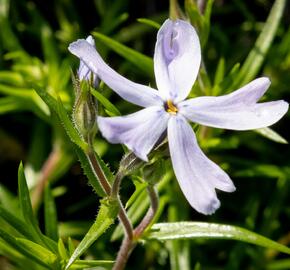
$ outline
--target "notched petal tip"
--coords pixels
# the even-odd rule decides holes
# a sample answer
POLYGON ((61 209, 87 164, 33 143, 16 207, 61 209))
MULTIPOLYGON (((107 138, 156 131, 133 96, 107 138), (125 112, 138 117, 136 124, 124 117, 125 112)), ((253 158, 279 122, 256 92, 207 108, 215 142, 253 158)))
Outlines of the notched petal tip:
POLYGON ((215 212, 220 206, 221 205, 219 200, 217 199, 213 199, 215 200, 210 201, 206 207, 205 205, 205 208, 203 212, 200 212, 206 215, 211 215, 215 213, 215 212))
POLYGON ((86 39, 86 40, 90 45, 95 46, 95 42, 92 36, 90 34, 86 39))
MULTIPOLYGON (((219 171, 220 174, 215 176, 212 181, 212 183, 215 187, 217 189, 226 192, 233 192, 237 189, 236 188, 233 183, 229 176, 223 171, 219 171)), ((216 164, 214 165, 212 163, 212 166, 217 166, 216 164)))
POLYGON ((80 47, 84 42, 88 42, 84 39, 79 39, 69 44, 68 49, 72 54, 76 55, 76 54, 80 47))
POLYGON ((205 215, 211 215, 215 213, 218 208, 220 208, 221 204, 220 201, 216 198, 212 198, 211 200, 207 200, 203 202, 205 203, 201 203, 197 206, 195 202, 193 201, 197 200, 195 198, 194 200, 186 196, 186 194, 183 195, 185 195, 187 200, 194 209, 198 212, 205 215), (192 200, 194 203, 191 203, 192 200))
POLYGON ((158 32, 154 56, 154 68, 156 80, 156 83, 161 94, 164 99, 172 99, 176 101, 180 101, 186 98, 194 83, 198 72, 201 60, 201 52, 199 38, 193 26, 188 22, 181 20, 172 21, 167 19, 158 32))
POLYGON ((168 139, 173 168, 181 189, 184 195, 192 207, 201 213, 206 215, 213 214, 220 206, 220 202, 217 197, 216 190, 217 189, 228 192, 233 192, 235 188, 229 176, 216 164, 206 157, 199 147, 194 133, 190 125, 186 122, 185 118, 179 115, 180 116, 171 117, 168 124, 168 139))

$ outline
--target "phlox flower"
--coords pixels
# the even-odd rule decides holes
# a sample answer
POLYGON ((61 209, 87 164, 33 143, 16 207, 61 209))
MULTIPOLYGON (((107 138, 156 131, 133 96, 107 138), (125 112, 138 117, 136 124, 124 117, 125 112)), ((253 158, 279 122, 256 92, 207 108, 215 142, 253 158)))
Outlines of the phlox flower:
MULTIPOLYGON (((92 79, 92 85, 95 87, 97 87, 99 82, 97 75, 93 73, 92 72, 88 66, 81 60, 80 61, 80 62, 77 74, 78 74, 78 78, 81 82, 82 80, 91 81, 92 79)), ((86 38, 86 41, 95 48, 95 42, 91 35, 86 38)))
POLYGON ((132 82, 116 72, 107 65, 93 46, 83 39, 73 42, 69 47, 70 52, 80 58, 87 66, 93 72, 113 90, 124 99, 145 108, 132 114, 120 117, 98 117, 97 121, 102 134, 109 142, 124 144, 136 154, 141 160, 148 161, 147 156, 163 134, 167 132, 170 154, 175 175, 186 198, 193 208, 204 214, 212 214, 220 205, 215 189, 233 193, 235 187, 230 178, 219 166, 206 157, 198 145, 196 137, 189 121, 210 127, 234 130, 250 130, 270 126, 279 120, 288 111, 288 103, 282 100, 270 102, 257 103, 270 85, 269 79, 264 77, 256 79, 239 89, 229 94, 217 97, 211 96, 198 97, 186 100, 196 79, 199 70, 201 59, 201 52, 199 39, 194 28, 187 21, 167 19, 158 32, 154 56, 154 69, 158 91, 150 87, 132 82))

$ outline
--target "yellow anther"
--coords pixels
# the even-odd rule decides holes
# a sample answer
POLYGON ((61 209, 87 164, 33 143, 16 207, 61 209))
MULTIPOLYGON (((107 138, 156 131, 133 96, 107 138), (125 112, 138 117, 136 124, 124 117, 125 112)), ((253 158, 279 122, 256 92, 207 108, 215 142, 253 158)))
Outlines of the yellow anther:
POLYGON ((177 107, 175 106, 171 100, 168 100, 166 103, 166 110, 167 112, 172 114, 176 114, 178 111, 177 107))

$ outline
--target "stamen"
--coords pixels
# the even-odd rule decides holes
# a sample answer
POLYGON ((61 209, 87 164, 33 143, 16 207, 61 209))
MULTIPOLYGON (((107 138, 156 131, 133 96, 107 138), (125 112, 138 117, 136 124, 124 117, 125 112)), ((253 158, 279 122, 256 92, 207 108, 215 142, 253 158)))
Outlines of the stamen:
POLYGON ((173 114, 177 114, 178 110, 174 103, 170 100, 167 100, 166 105, 165 103, 165 108, 167 112, 173 114))

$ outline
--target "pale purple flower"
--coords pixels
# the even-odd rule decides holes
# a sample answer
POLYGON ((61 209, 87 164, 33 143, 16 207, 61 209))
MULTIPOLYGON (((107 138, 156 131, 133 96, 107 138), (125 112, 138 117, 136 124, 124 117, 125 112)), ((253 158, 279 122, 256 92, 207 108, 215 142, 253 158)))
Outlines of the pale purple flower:
POLYGON ((227 192, 233 192, 235 188, 229 176, 217 165, 206 157, 199 147, 194 133, 188 121, 212 127, 236 130, 245 130, 256 129, 269 126, 278 121, 288 110, 288 103, 282 100, 273 102, 257 103, 270 85, 269 79, 264 77, 255 80, 230 94, 218 97, 209 96, 186 99, 196 79, 201 60, 201 52, 199 40, 195 30, 188 22, 180 20, 174 21, 167 19, 158 32, 154 58, 154 67, 158 91, 150 87, 135 83, 118 74, 105 63, 94 47, 84 40, 78 40, 69 46, 69 51, 78 57, 114 91, 126 100, 145 108, 135 113, 122 117, 98 117, 98 125, 104 137, 111 143, 123 143, 140 158, 147 162, 147 156, 162 135, 167 130, 170 153, 175 174, 181 188, 190 205, 202 214, 212 214, 220 205, 215 188, 227 192))
MULTIPOLYGON (((83 80, 91 81, 92 78, 92 85, 95 87, 97 87, 99 83, 99 81, 97 75, 92 73, 90 69, 84 62, 85 61, 80 60, 80 64, 78 70, 78 77, 80 81, 83 80)), ((88 36, 86 39, 87 42, 95 48, 95 42, 92 36, 88 36)))

